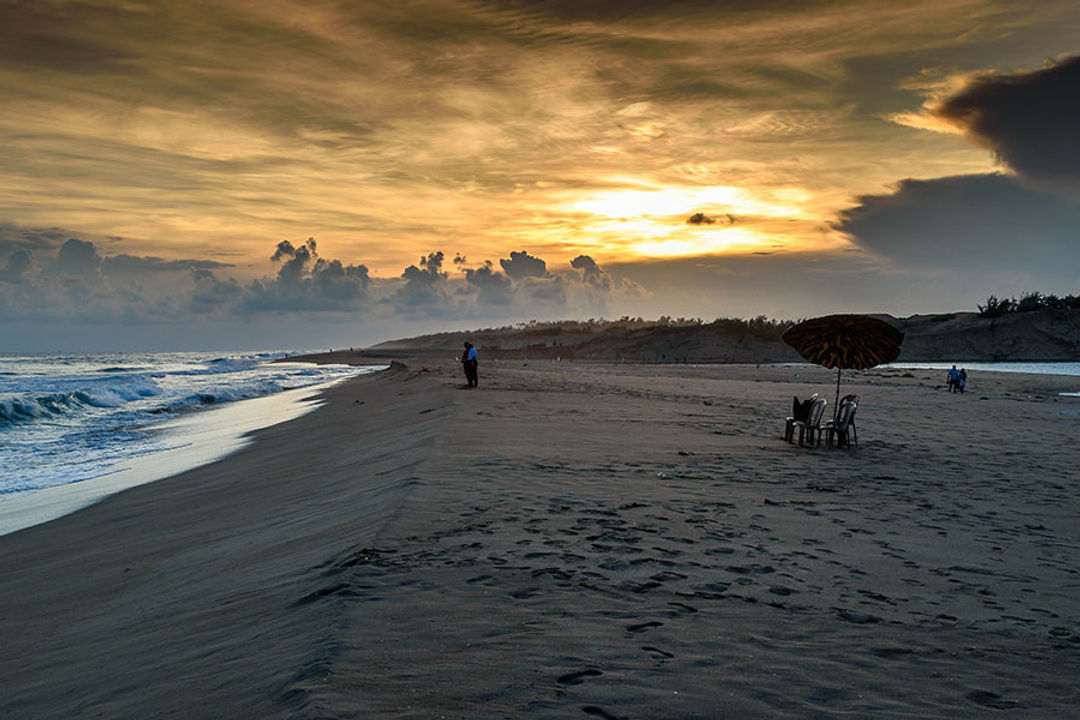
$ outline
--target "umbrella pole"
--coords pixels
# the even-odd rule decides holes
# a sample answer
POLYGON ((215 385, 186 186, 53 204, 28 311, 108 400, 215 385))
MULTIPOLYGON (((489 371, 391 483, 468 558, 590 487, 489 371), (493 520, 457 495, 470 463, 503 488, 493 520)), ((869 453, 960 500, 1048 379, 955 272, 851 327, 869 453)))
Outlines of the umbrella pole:
POLYGON ((841 374, 842 368, 838 366, 837 371, 837 378, 836 399, 834 407, 834 426, 838 419, 838 414, 840 394, 841 374))

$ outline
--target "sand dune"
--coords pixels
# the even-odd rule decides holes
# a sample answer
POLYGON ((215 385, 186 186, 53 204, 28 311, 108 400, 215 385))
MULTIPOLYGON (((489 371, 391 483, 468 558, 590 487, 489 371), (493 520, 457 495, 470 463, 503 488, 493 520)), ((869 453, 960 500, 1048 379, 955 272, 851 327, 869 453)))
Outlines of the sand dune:
MULTIPOLYGON (((350 359, 358 352, 385 358, 410 358, 443 359, 467 339, 476 345, 487 359, 526 360, 555 359, 583 361, 667 363, 761 363, 802 362, 802 358, 779 337, 786 324, 757 319, 750 321, 723 319, 708 323, 626 320, 614 321, 575 321, 529 324, 501 328, 450 332, 388 341, 368 349, 320 356, 329 361, 334 357, 350 359)), ((1041 310, 984 318, 975 313, 950 313, 899 318, 888 315, 876 315, 905 333, 899 362, 1052 361, 1080 361, 1080 310, 1041 310)))
POLYGON ((549 718, 812 718, 1069 717, 1080 703, 1080 496, 1073 455, 1080 401, 1055 395, 1076 388, 1076 378, 978 374, 965 396, 947 394, 937 373, 880 370, 849 374, 844 388, 860 394, 859 447, 851 451, 801 449, 779 440, 791 396, 830 389, 833 375, 817 368, 486 363, 478 390, 462 389, 455 364, 424 361, 330 391, 325 409, 261 433, 252 447, 223 462, 118 496, 79 514, 0 539, 0 610, 6 619, 0 712, 11 717, 549 718))

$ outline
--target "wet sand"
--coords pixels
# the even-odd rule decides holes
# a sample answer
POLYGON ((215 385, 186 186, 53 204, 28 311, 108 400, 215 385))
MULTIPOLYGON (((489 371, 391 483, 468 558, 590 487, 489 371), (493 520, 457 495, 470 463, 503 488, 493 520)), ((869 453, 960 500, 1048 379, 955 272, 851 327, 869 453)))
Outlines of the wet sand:
POLYGON ((1069 717, 1080 702, 1080 486, 1074 449, 1080 429, 1080 398, 1057 398, 1056 392, 1076 390, 1077 378, 979 374, 965 396, 947 394, 939 372, 884 370, 845 374, 844 392, 860 393, 857 449, 802 449, 779 440, 792 395, 832 391, 833 374, 813 367, 482 364, 479 389, 464 389, 457 365, 427 358, 334 388, 315 413, 257 433, 255 443, 224 461, 123 493, 87 510, 0 539, 2 717, 347 718, 812 718, 1069 717))

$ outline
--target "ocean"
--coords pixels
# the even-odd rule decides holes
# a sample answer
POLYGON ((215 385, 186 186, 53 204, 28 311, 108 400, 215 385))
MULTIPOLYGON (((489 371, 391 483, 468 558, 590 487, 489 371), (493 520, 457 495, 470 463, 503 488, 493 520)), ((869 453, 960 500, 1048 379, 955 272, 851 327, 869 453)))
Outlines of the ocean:
POLYGON ((1007 372, 1033 374, 1046 374, 1076 376, 1080 376, 1080 362, 958 362, 954 363, 914 362, 912 363, 894 363, 884 366, 902 369, 935 369, 946 371, 955 364, 959 368, 963 368, 971 372, 1007 372))
MULTIPOLYGON (((956 367, 965 369, 969 374, 975 372, 1006 372, 1032 374, 1047 374, 1080 377, 1080 363, 1074 362, 973 362, 965 363, 957 362, 956 367)), ((884 366, 901 369, 931 369, 945 372, 952 367, 954 363, 940 363, 924 362, 922 363, 895 363, 884 366)), ((1080 398, 1080 379, 1077 384, 1078 390, 1074 392, 1063 392, 1059 395, 1080 398)))
POLYGON ((270 362, 285 357, 285 352, 233 353, 178 352, 166 353, 67 354, 0 354, 0 534, 69 512, 125 488, 164 477, 214 460, 244 445, 243 433, 288 420, 315 407, 310 398, 332 383, 381 368, 270 362))

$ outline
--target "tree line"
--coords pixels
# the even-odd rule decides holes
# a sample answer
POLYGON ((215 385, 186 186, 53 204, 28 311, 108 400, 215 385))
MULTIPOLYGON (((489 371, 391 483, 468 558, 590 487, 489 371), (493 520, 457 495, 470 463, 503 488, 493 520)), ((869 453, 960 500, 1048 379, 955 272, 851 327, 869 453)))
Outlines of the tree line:
POLYGON ((1071 310, 1080 309, 1080 296, 1070 295, 1060 297, 1054 294, 1045 294, 1035 291, 1022 294, 1019 299, 1013 298, 998 298, 994 295, 990 295, 984 304, 977 305, 981 317, 992 318, 1011 313, 1024 312, 1030 312, 1040 310, 1071 310))
POLYGON ((754 336, 766 340, 779 340, 782 333, 795 323, 790 320, 774 320, 762 315, 749 319, 735 318, 718 318, 709 322, 701 318, 673 317, 664 315, 656 319, 625 316, 618 319, 602 319, 541 321, 533 320, 499 328, 488 329, 484 332, 499 332, 520 334, 525 336, 582 335, 659 328, 675 328, 708 327, 723 333, 754 336))

